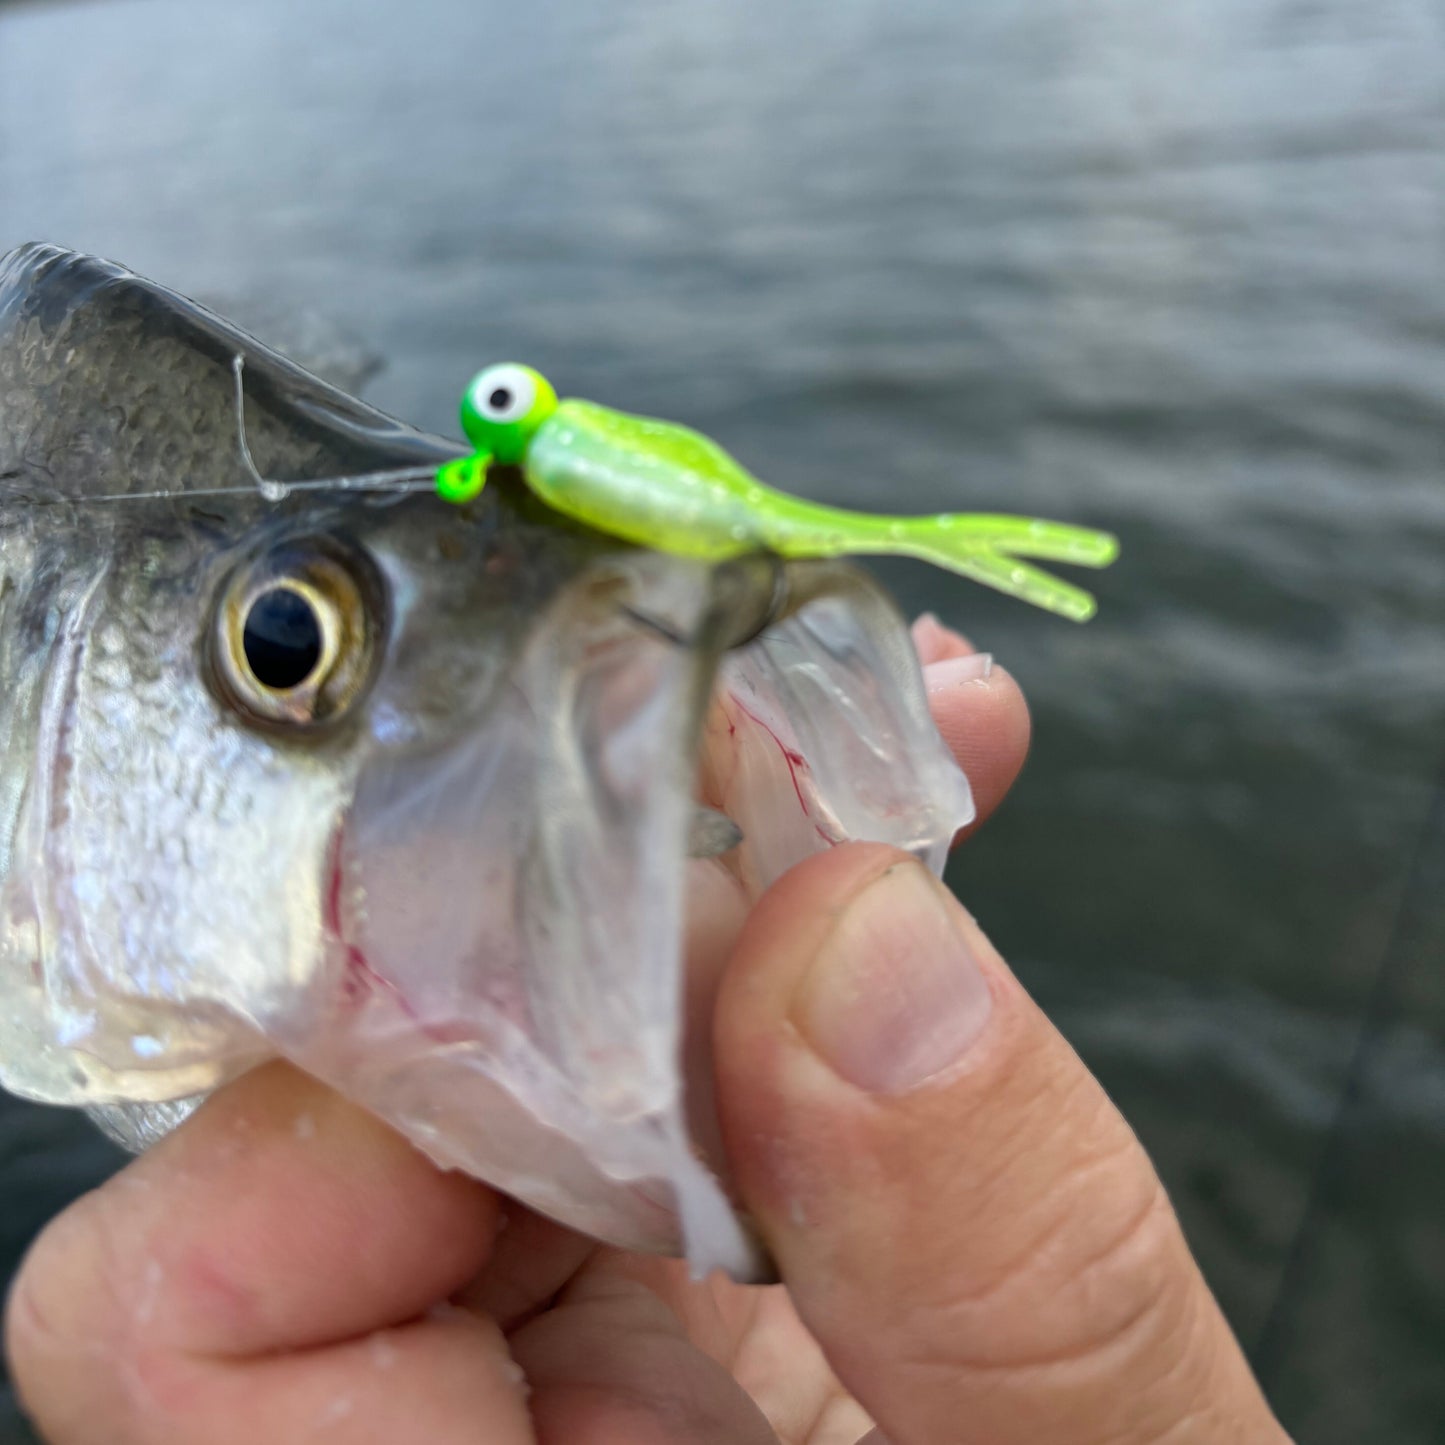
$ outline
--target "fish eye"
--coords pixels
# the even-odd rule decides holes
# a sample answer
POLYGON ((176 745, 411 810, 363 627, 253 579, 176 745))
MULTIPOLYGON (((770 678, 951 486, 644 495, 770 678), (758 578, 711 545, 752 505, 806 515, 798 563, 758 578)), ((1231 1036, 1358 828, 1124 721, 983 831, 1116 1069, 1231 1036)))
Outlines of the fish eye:
POLYGON ((371 679, 382 622, 382 591, 373 566, 352 549, 326 538, 289 543, 238 569, 223 588, 210 632, 211 673, 220 697, 246 721, 264 725, 302 727, 335 722, 353 708, 371 679))
POLYGON ((529 369, 513 364, 500 364, 486 369, 475 378, 470 389, 470 403, 477 415, 485 420, 501 424, 509 424, 520 420, 528 414, 536 397, 535 381, 529 369))

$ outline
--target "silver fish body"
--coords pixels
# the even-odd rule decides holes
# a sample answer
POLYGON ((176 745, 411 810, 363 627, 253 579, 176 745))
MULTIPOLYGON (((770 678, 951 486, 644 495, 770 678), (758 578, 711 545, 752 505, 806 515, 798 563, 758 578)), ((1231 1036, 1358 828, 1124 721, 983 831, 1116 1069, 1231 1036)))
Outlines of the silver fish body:
POLYGON ((284 1055, 376 1110, 441 1162, 469 1170, 574 1226, 630 1247, 669 1250, 747 1278, 760 1257, 692 1143, 682 1089, 680 948, 688 869, 721 867, 749 895, 809 850, 858 835, 899 842, 940 865, 948 837, 970 813, 967 787, 933 733, 902 624, 869 582, 843 566, 776 568, 760 558, 712 569, 629 549, 553 518, 520 486, 501 481, 465 510, 420 493, 301 491, 270 501, 251 488, 237 445, 231 359, 243 355, 249 444, 266 475, 300 480, 443 463, 461 449, 406 428, 312 376, 193 303, 108 263, 37 245, 0 261, 0 1082, 27 1096, 99 1110, 138 1143, 169 1126, 192 1099, 265 1058, 284 1055), (699 758, 705 792, 743 831, 693 821, 699 758), (691 835, 727 861, 687 864, 691 835))

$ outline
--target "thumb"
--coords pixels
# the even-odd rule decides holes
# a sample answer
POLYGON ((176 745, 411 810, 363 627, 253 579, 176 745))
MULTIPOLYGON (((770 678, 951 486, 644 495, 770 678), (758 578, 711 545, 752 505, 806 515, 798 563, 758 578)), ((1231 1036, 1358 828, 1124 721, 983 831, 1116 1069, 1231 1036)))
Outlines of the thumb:
POLYGON ((968 914, 917 862, 888 849, 858 844, 814 858, 780 882, 753 913, 725 978, 717 1016, 720 1105, 731 1166, 801 1312, 841 1378, 893 1445, 927 1445, 963 1438, 1001 1444, 1284 1441, 1188 1250, 1163 1189, 1139 1143, 1091 1075, 1020 987, 968 914))

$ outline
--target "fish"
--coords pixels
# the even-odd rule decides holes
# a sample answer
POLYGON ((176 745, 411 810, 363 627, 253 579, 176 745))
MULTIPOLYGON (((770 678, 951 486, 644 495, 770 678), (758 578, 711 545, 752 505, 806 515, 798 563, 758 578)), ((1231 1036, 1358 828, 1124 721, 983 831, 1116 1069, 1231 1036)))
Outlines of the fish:
POLYGON ((464 1170, 566 1225, 625 1248, 686 1255, 695 1271, 764 1278, 767 1257, 730 1194, 696 1076, 698 1024, 685 1009, 688 899, 710 878, 748 902, 807 854, 858 837, 893 843, 940 870, 952 835, 973 816, 968 784, 934 729, 906 626, 878 585, 851 565, 750 556, 709 564, 633 547, 554 514, 503 468, 477 501, 458 508, 427 494, 323 486, 270 495, 254 485, 239 435, 264 473, 303 481, 445 465, 466 449, 388 417, 203 307, 112 262, 36 242, 0 259, 0 1085, 30 1099, 84 1109, 130 1148, 148 1147, 225 1081, 277 1056, 290 1060, 390 1122, 442 1166, 464 1170))

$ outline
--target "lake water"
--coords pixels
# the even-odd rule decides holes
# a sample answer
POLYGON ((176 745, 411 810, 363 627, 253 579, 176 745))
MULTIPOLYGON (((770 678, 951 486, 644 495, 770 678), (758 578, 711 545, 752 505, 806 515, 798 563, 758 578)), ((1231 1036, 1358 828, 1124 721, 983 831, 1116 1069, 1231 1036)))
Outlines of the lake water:
MULTIPOLYGON (((41 238, 110 256, 185 292, 254 307, 309 307, 363 337, 389 364, 368 395, 407 420, 448 431, 457 383, 488 358, 524 357, 575 393, 699 425, 780 485, 838 502, 1034 511, 1114 528, 1124 560, 1099 580, 1101 616, 1083 630, 910 565, 881 569, 909 608, 934 607, 1018 674, 1035 705, 1036 752, 1011 804, 957 862, 953 882, 1118 1099, 1160 1164, 1205 1270, 1300 1442, 1445 1440, 1445 345, 1445 10, 1425 0, 824 0, 562 4, 109 0, 107 4, 0 5, 0 247, 41 238)), ((115 1162, 75 1117, 0 1104, 0 1281, 41 1221, 115 1162)), ((26 1438, 0 1402, 0 1443, 26 1438)))

